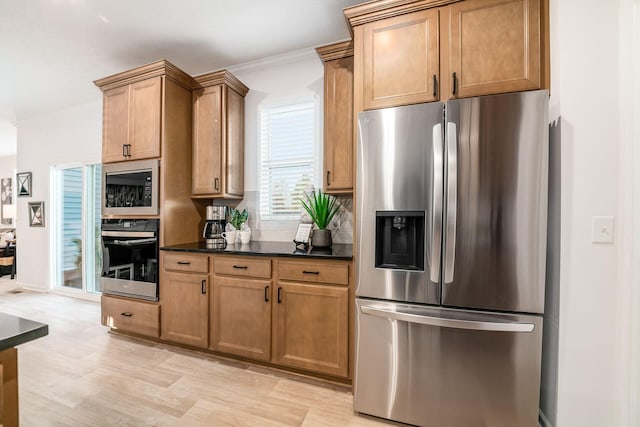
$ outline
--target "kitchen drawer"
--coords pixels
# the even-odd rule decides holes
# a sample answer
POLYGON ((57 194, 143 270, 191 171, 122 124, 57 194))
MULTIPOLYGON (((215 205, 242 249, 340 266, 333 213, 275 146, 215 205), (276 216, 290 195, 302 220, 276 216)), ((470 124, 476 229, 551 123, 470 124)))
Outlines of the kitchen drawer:
POLYGON ((325 283, 343 285, 348 285, 349 281, 349 267, 347 263, 331 262, 311 262, 307 261, 303 262, 295 261, 279 261, 278 276, 280 280, 287 280, 309 282, 325 283))
POLYGON ((101 298, 101 320, 102 324, 116 330, 126 331, 152 337, 160 337, 159 318, 160 308, 158 304, 107 296, 103 295, 101 298))
POLYGON ((271 278, 271 259, 267 258, 260 259, 243 257, 230 257, 223 256, 214 258, 214 268, 215 274, 222 274, 247 277, 267 278, 271 278))
POLYGON ((166 252, 162 254, 163 262, 163 269, 166 271, 188 272, 199 273, 209 273, 209 268, 208 257, 207 255, 179 252, 166 252))

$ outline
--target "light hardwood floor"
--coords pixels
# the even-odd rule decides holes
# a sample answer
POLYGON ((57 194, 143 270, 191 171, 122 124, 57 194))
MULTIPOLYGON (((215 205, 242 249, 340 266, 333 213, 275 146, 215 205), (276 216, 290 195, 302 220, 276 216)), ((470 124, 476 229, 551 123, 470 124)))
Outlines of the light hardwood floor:
POLYGON ((107 329, 100 325, 99 304, 92 302, 44 293, 5 291, 15 286, 0 283, 0 311, 44 322, 49 324, 49 336, 20 346, 18 352, 19 364, 20 410, 21 426, 326 426, 354 426, 389 425, 380 419, 353 414, 351 393, 294 379, 287 375, 242 363, 218 359, 195 352, 149 342, 143 342, 107 333, 107 329))

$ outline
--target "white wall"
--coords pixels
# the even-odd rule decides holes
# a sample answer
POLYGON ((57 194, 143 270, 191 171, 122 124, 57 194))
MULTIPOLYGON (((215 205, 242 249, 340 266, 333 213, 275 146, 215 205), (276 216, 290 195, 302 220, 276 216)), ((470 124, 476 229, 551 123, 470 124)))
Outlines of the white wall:
MULTIPOLYGON (((252 240, 292 241, 299 221, 259 221, 259 188, 260 128, 259 113, 262 106, 278 102, 313 97, 319 101, 316 121, 317 129, 316 136, 318 143, 318 156, 321 160, 322 128, 322 100, 324 88, 323 83, 324 69, 323 64, 314 49, 305 49, 228 68, 231 72, 250 88, 245 100, 245 198, 237 207, 247 208, 250 214, 249 225, 252 229, 252 240)), ((318 178, 322 173, 322 163, 318 167, 318 178)), ((321 185, 320 177, 315 184, 321 185)))
POLYGON ((16 155, 6 155, 4 156, 0 156, 0 178, 5 178, 9 177, 12 178, 12 183, 15 191, 15 181, 16 177, 14 176, 14 172, 16 168, 16 155))
POLYGON ((625 86, 630 79, 620 50, 630 18, 621 12, 630 0, 601 1, 597 0, 551 0, 551 119, 560 118, 561 128, 561 224, 559 331, 559 362, 557 427, 628 426, 629 405, 628 401, 630 364, 628 347, 630 323, 631 286, 624 259, 632 256, 625 249, 629 244, 631 229, 628 221, 631 196, 626 180, 631 166, 629 126, 622 108, 628 101, 625 86), (600 215, 614 216, 616 220, 615 244, 595 244, 591 242, 591 218, 600 215))
POLYGON ((102 105, 100 92, 96 90, 96 100, 92 103, 55 112, 44 116, 31 119, 18 123, 18 131, 17 168, 18 172, 32 172, 32 197, 17 197, 17 235, 19 239, 17 254, 18 281, 27 287, 45 290, 49 289, 49 239, 51 223, 50 218, 50 171, 52 166, 94 161, 100 162, 101 155, 102 105), (28 221, 28 202, 45 201, 45 227, 30 227, 28 221))

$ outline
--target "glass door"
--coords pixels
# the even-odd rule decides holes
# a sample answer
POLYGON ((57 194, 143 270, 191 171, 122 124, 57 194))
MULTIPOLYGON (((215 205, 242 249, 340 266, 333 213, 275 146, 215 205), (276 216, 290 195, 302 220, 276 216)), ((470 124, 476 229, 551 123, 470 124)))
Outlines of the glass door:
POLYGON ((52 240, 54 248, 52 252, 53 276, 53 285, 55 289, 83 293, 100 293, 100 277, 102 261, 102 247, 100 237, 100 225, 101 213, 100 208, 101 164, 91 164, 78 166, 54 168, 52 182, 54 187, 52 192, 53 214, 52 240))

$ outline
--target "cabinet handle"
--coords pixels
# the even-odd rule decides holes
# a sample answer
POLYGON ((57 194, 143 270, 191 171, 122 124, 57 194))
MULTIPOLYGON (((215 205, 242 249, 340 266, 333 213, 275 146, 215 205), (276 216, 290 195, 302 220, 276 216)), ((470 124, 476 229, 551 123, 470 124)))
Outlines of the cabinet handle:
POLYGON ((249 268, 246 266, 233 265, 233 268, 236 269, 240 269, 245 270, 249 268))
POLYGON ((264 289, 264 298, 265 302, 269 302, 269 287, 267 284, 264 289))
POLYGON ((456 72, 453 72, 452 76, 453 80, 453 95, 455 96, 457 92, 457 76, 456 72))
POLYGON ((219 179, 217 176, 214 180, 214 184, 215 190, 219 190, 219 179))
POLYGON ((203 295, 206 294, 206 280, 202 280, 201 285, 201 292, 203 295))
POLYGON ((437 94, 437 78, 435 74, 433 76, 433 97, 435 98, 437 94))
POLYGON ((190 265, 190 262, 186 261, 177 261, 177 264, 180 265, 190 265))
POLYGON ((327 177, 326 179, 327 183, 327 186, 331 185, 330 184, 330 171, 327 171, 327 175, 326 173, 327 177))
POLYGON ((129 312, 122 312, 121 315, 122 316, 128 317, 132 317, 133 315, 133 313, 129 312))
POLYGON ((303 270, 303 274, 308 274, 319 275, 319 271, 309 271, 303 270))
POLYGON ((279 305, 282 301, 282 294, 281 296, 282 291, 282 287, 278 287, 277 296, 277 301, 279 305))
POLYGON ((123 144, 122 149, 122 153, 123 157, 127 157, 127 144, 123 144))

